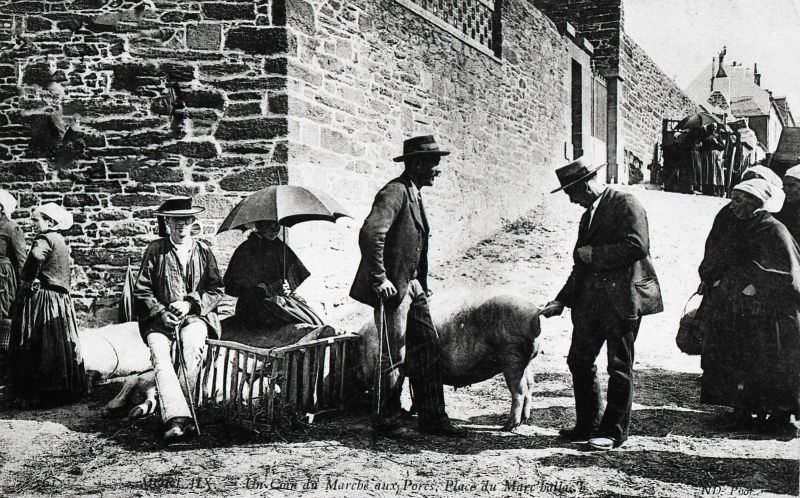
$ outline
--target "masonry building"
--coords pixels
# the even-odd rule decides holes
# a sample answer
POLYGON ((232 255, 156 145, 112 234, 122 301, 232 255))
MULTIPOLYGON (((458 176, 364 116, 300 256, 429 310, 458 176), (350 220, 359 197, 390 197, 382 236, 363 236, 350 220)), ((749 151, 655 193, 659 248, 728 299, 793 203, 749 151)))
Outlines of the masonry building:
POLYGON ((0 0, 0 183, 21 199, 17 217, 24 223, 32 206, 49 201, 61 202, 74 212, 77 223, 67 236, 75 263, 73 293, 84 320, 100 316, 114 301, 127 263, 136 266, 154 231, 153 209, 170 195, 191 195, 208 209, 201 221, 206 237, 214 240, 223 268, 238 239, 232 234, 214 237, 218 223, 241 197, 264 186, 286 182, 326 189, 352 212, 352 223, 299 229, 291 241, 314 259, 337 262, 317 266, 319 300, 335 304, 346 301, 346 289, 358 259, 355 235, 377 189, 401 170, 392 160, 408 136, 432 132, 452 153, 444 162, 445 173, 426 200, 433 227, 433 259, 454 253, 541 202, 554 185, 553 168, 583 153, 608 164, 609 181, 628 182, 630 168, 644 168, 658 143, 661 119, 684 117, 695 106, 624 31, 622 1, 470 0, 234 0, 230 1, 0 0))

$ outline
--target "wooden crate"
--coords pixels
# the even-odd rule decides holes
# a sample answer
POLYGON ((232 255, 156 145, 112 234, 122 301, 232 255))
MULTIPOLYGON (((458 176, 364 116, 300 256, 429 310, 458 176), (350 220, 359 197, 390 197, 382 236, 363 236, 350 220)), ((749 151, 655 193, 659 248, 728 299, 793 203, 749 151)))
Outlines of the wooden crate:
POLYGON ((349 373, 357 357, 357 343, 359 336, 348 334, 277 348, 260 348, 234 342, 207 339, 208 351, 197 380, 196 403, 199 408, 221 413, 226 420, 256 430, 268 429, 277 425, 288 416, 304 418, 311 422, 317 415, 343 409, 345 398, 355 384, 349 373))

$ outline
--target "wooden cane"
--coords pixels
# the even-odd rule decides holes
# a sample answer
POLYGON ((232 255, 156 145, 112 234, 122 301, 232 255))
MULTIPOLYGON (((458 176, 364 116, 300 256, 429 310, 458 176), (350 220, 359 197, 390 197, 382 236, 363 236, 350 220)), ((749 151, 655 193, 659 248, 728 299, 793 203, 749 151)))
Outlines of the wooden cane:
POLYGON ((379 308, 377 330, 379 337, 379 352, 377 366, 376 408, 376 416, 380 417, 382 382, 382 372, 383 368, 382 363, 384 334, 383 331, 385 324, 385 317, 384 302, 382 296, 379 296, 379 308))
POLYGON ((183 342, 181 336, 181 328, 184 320, 180 320, 182 321, 175 326, 176 346, 178 350, 178 359, 182 369, 184 387, 189 396, 188 403, 197 434, 199 437, 201 433, 194 406, 194 394, 190 388, 188 380, 188 371, 183 350, 183 342))

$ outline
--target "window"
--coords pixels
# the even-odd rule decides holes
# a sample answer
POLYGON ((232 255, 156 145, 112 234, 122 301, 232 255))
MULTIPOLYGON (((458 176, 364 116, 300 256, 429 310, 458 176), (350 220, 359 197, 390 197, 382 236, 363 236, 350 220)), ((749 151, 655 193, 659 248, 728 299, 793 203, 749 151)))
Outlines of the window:
POLYGON ((582 102, 583 98, 582 87, 582 65, 573 59, 572 62, 571 88, 571 123, 573 154, 573 159, 582 156, 584 152, 583 143, 583 111, 582 102))
POLYGON ((502 47, 501 12, 503 0, 396 0, 397 2, 431 22, 444 29, 468 44, 496 57, 500 58, 502 47))

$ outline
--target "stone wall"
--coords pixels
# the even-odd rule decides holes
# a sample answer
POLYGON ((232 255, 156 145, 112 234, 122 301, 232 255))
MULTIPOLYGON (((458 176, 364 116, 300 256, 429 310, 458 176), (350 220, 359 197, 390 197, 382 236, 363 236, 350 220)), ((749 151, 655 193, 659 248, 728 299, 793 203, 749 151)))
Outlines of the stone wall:
MULTIPOLYGON (((158 0, 126 3, 101 0, 48 1, 1 1, 0 6, 0 52, 0 183, 19 197, 20 208, 15 215, 24 226, 31 207, 46 201, 60 202, 75 213, 76 224, 67 236, 74 260, 73 294, 82 318, 93 318, 103 307, 114 304, 127 261, 137 266, 144 246, 153 238, 152 210, 167 196, 189 194, 207 208, 202 221, 206 238, 212 238, 220 218, 245 192, 287 180, 285 52, 288 48, 283 3, 268 1, 210 2, 158 0)), ((223 262, 230 248, 222 246, 223 262)))
POLYGON ((108 321, 128 260, 136 268, 145 245, 154 238, 153 210, 169 195, 188 194, 207 209, 200 222, 224 269, 240 233, 214 235, 219 222, 244 194, 268 185, 287 182, 323 188, 335 196, 351 213, 354 219, 334 224, 318 222, 299 225, 291 230, 288 239, 315 275, 301 291, 326 307, 343 304, 358 259, 357 232, 378 188, 403 169, 390 158, 399 154, 403 138, 431 132, 453 153, 444 161, 444 174, 425 197, 433 231, 431 260, 440 261, 538 203, 556 183, 552 170, 564 161, 564 144, 569 141, 568 40, 527 0, 504 1, 502 60, 466 42, 395 0, 311 1, 293 0, 184 1, 172 0, 113 1, 109 0, 0 1, 0 174, 0 186, 14 192, 21 201, 15 216, 25 228, 31 207, 47 201, 61 202, 75 214, 76 224, 67 236, 74 260, 73 293, 82 321, 108 321))
POLYGON ((619 62, 620 44, 620 35, 624 21, 624 12, 622 0, 532 0, 536 7, 557 23, 569 22, 575 27, 578 35, 587 38, 592 44, 595 50, 593 61, 595 65, 595 70, 602 74, 616 70, 619 62))
POLYGON ((503 40, 502 61, 477 49, 395 0, 299 1, 289 3, 288 24, 297 45, 297 55, 289 58, 289 172, 292 183, 311 185, 333 192, 351 211, 355 220, 335 225, 318 224, 316 228, 298 226, 292 237, 317 265, 312 269, 344 296, 358 262, 357 231, 379 187, 402 171, 402 165, 391 160, 400 153, 403 139, 417 134, 433 134, 452 154, 443 160, 443 174, 432 189, 425 190, 427 212, 432 225, 431 252, 432 270, 444 258, 498 228, 503 218, 513 218, 541 201, 556 182, 552 170, 564 161, 564 145, 569 139, 569 89, 564 87, 570 68, 567 39, 559 34, 552 22, 525 0, 504 2, 502 21, 503 40))
POLYGON ((662 119, 681 119, 698 110, 696 105, 658 66, 631 37, 623 33, 623 43, 620 62, 620 72, 623 88, 623 129, 625 156, 631 175, 636 175, 637 164, 645 179, 649 177, 646 167, 651 163, 656 145, 661 142, 662 119))

